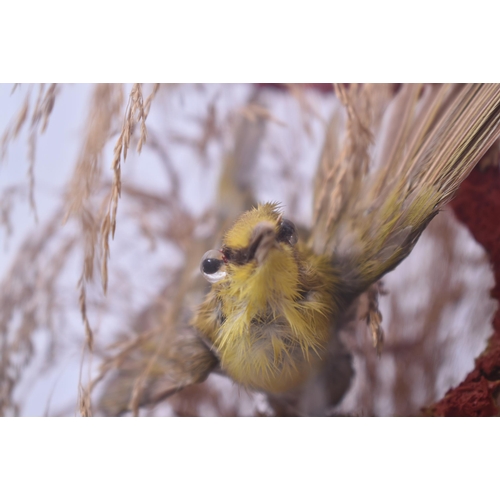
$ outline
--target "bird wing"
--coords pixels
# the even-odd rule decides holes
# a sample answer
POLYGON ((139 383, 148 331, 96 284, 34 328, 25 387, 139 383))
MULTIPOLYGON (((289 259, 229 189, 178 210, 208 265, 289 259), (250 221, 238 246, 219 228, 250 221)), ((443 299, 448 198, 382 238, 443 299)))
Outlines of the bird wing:
POLYGON ((428 223, 453 196, 462 182, 500 134, 500 84, 446 84, 438 85, 406 84, 396 91, 388 85, 336 86, 336 93, 344 105, 345 116, 334 116, 330 122, 315 185, 314 227, 311 244, 316 252, 330 254, 341 275, 341 288, 346 298, 354 298, 395 267, 409 254, 428 223))
POLYGON ((120 352, 118 359, 113 359, 112 364, 119 364, 106 384, 97 404, 99 412, 108 416, 117 416, 129 411, 137 412, 139 407, 147 405, 154 405, 175 393, 190 385, 203 382, 218 364, 218 360, 192 329, 185 329, 181 333, 147 332, 136 339, 120 352))

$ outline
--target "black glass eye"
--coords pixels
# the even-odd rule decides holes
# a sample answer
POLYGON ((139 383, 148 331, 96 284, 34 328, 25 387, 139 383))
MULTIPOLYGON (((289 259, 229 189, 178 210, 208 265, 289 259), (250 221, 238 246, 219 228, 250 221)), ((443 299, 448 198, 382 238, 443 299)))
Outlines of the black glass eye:
POLYGON ((223 261, 219 259, 209 258, 202 261, 202 272, 206 274, 213 274, 219 271, 223 263, 223 261))
POLYGON ((211 250, 206 252, 202 258, 200 266, 200 269, 205 279, 211 283, 215 283, 219 281, 224 278, 226 274, 223 259, 221 259, 221 253, 216 250, 211 250))
POLYGON ((287 219, 283 219, 280 225, 277 236, 278 241, 286 242, 292 246, 296 244, 298 240, 298 236, 297 231, 295 225, 291 221, 287 219))

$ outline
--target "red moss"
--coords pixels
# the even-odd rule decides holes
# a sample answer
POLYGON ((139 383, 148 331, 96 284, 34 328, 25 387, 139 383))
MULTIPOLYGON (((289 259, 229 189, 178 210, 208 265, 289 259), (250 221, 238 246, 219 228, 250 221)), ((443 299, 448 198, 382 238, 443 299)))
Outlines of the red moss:
MULTIPOLYGON (((457 218, 467 226, 474 237, 485 249, 489 255, 493 269, 496 284, 492 291, 492 297, 500 302, 500 169, 496 165, 486 169, 475 169, 462 185, 456 199, 451 203, 457 218)), ((490 338, 486 349, 476 360, 474 369, 459 386, 448 391, 444 398, 427 409, 424 413, 439 416, 496 416, 500 414, 499 398, 500 392, 500 307, 496 313, 493 321, 494 333, 490 338)))

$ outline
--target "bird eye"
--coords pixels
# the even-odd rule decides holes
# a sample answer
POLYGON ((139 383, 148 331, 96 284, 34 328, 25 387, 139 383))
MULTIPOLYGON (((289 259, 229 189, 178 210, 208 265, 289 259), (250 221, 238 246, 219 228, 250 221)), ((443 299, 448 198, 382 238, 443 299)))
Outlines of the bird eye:
POLYGON ((215 283, 219 281, 226 276, 224 262, 221 257, 221 253, 216 250, 210 250, 203 255, 201 262, 200 269, 205 279, 211 283, 215 283))
POLYGON ((293 222, 287 219, 283 219, 280 225, 277 236, 278 241, 286 242, 292 246, 296 244, 298 240, 298 236, 296 228, 293 222))

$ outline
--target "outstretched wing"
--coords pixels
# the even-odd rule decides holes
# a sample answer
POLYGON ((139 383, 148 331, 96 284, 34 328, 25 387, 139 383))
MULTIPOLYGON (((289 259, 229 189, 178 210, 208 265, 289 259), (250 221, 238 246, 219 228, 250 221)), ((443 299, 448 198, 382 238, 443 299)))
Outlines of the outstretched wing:
POLYGON ((195 332, 190 329, 186 329, 181 332, 173 332, 169 335, 163 332, 151 333, 147 332, 121 351, 119 356, 111 361, 112 364, 119 364, 106 384, 97 405, 98 410, 106 416, 117 416, 129 411, 136 413, 139 407, 147 405, 154 405, 188 386, 203 382, 218 364, 218 360, 201 340, 195 332))
POLYGON ((353 298, 399 264, 411 251, 425 227, 446 203, 453 197, 461 183, 500 134, 500 84, 453 84, 433 85, 409 84, 402 86, 393 97, 391 86, 371 85, 344 87, 336 86, 337 95, 343 102, 348 117, 335 117, 331 120, 316 181, 315 196, 315 216, 312 244, 316 253, 330 253, 342 276, 342 290, 347 299, 353 298))

